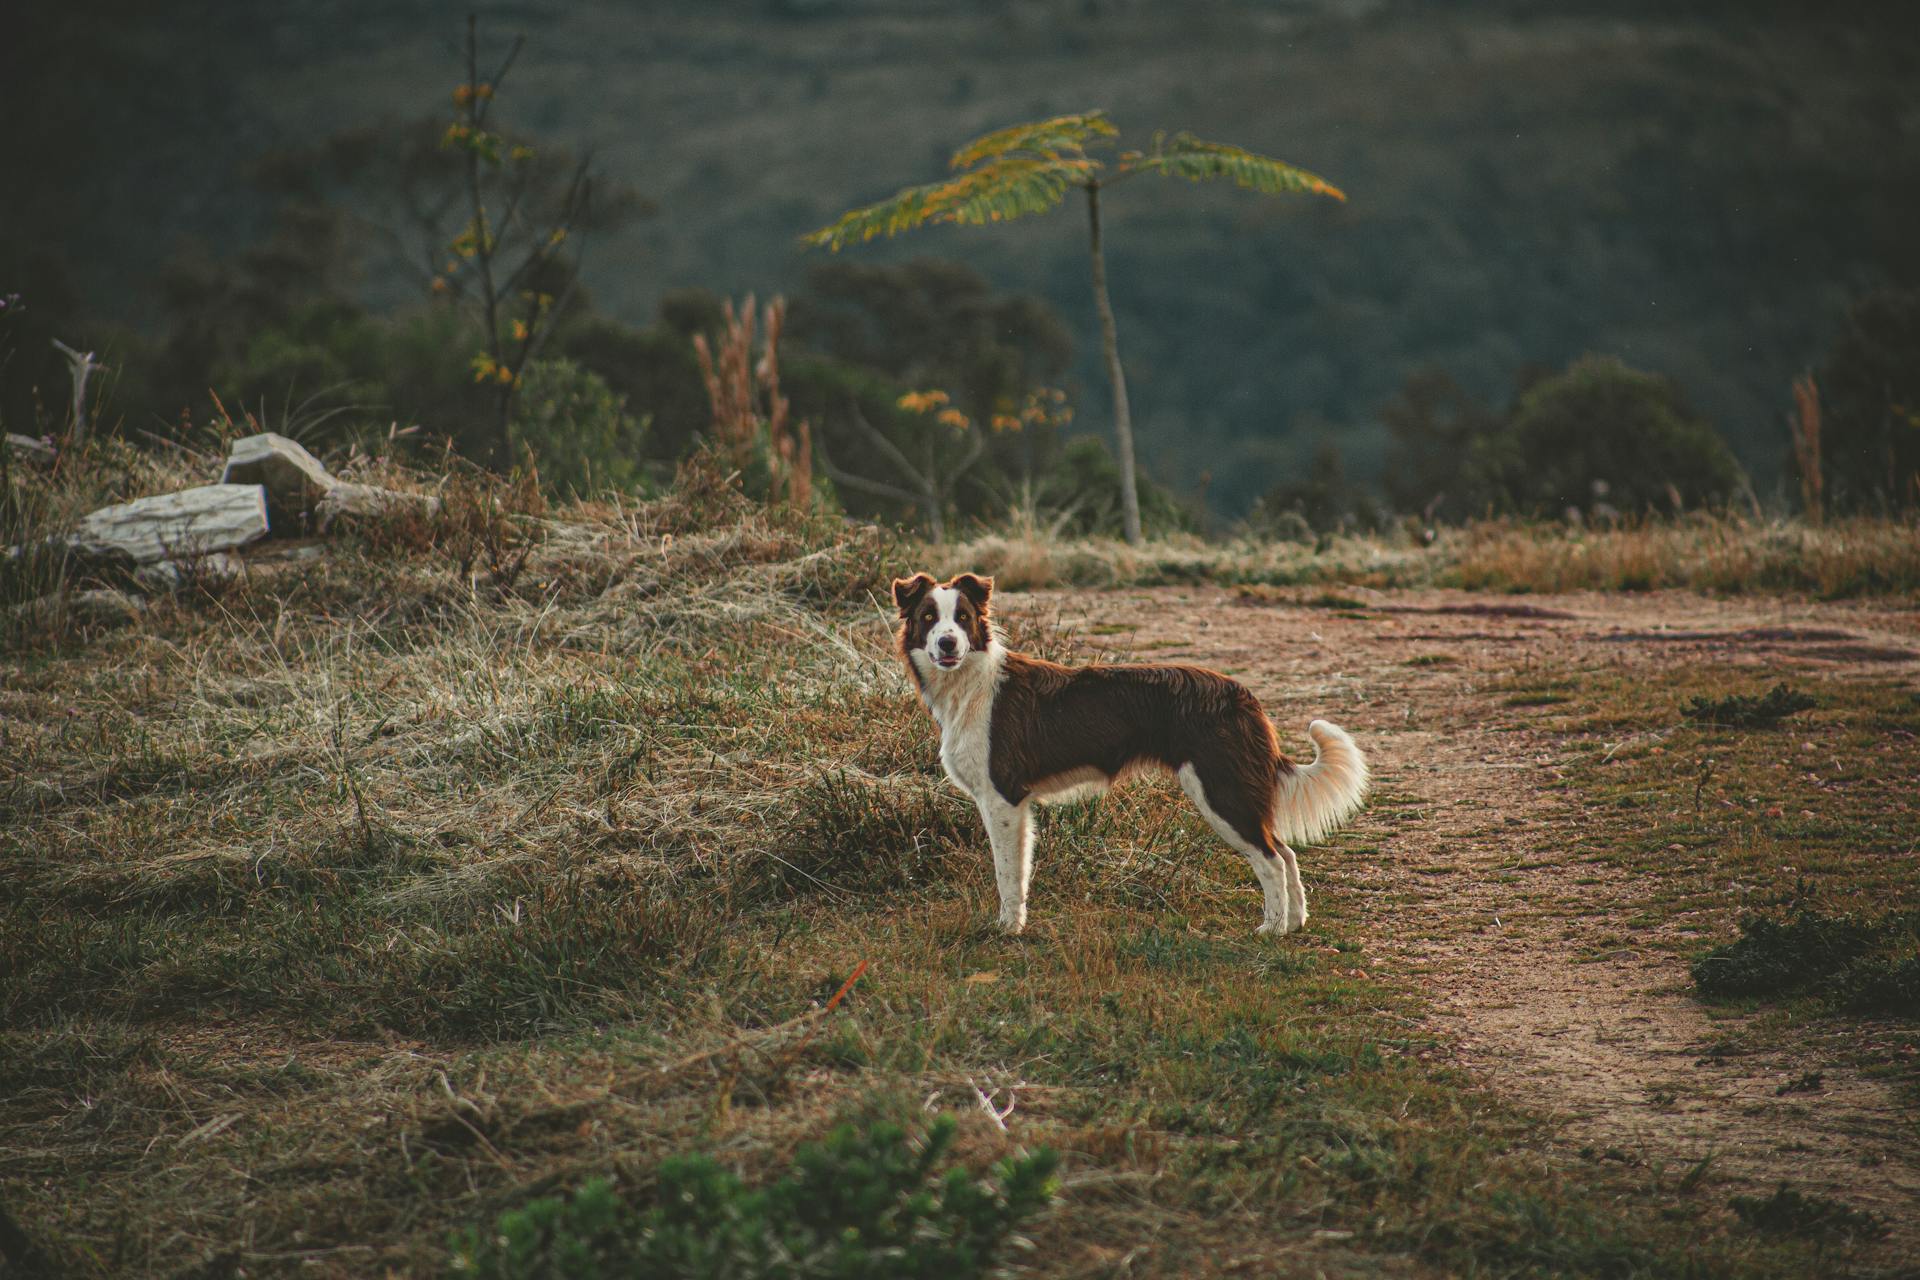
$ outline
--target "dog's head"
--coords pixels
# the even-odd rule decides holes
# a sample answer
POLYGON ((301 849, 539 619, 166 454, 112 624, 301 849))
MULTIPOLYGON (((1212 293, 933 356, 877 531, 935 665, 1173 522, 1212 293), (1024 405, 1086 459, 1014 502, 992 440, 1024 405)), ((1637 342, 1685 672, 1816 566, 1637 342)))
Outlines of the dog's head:
POLYGON ((893 593, 901 617, 901 649, 916 669, 953 670, 959 668, 970 654, 984 653, 990 644, 989 607, 993 581, 967 572, 940 584, 929 574, 919 573, 910 578, 894 580, 893 593), (924 655, 924 666, 914 655, 924 655))

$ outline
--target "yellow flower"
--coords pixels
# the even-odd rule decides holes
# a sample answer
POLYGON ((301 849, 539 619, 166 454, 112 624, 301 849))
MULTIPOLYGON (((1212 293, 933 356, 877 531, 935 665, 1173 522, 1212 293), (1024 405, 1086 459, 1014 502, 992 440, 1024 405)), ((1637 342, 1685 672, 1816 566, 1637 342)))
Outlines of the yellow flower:
POLYGON ((550 233, 549 242, 552 245, 559 245, 567 238, 567 230, 563 227, 557 227, 550 233))
POLYGON ((511 385, 515 380, 515 376, 512 370, 506 366, 502 365, 496 367, 495 374, 496 380, 503 385, 511 385))
POLYGON ((1017 430, 1022 426, 1021 418, 1010 414, 996 413, 991 417, 991 428, 996 431, 1017 430))
POLYGON ((450 287, 448 282, 444 277, 436 275, 433 279, 430 286, 431 290, 435 293, 445 293, 450 287))
POLYGON ((491 99, 494 94, 494 86, 490 83, 481 83, 474 92, 476 96, 483 100, 491 99))
POLYGON ((472 100, 474 93, 472 86, 462 83, 453 90, 453 100, 455 104, 463 106, 472 100))
POLYGON ((957 430, 963 430, 969 425, 969 420, 965 414, 956 408, 944 408, 936 416, 936 421, 957 430))
POLYGON ((926 413, 937 407, 948 403, 949 398, 945 392, 937 390, 913 391, 903 394, 896 403, 898 407, 916 413, 926 413))
POLYGON ((515 340, 524 342, 528 339, 529 329, 524 320, 515 319, 512 324, 512 334, 515 340))
POLYGON ((495 376, 498 367, 489 355, 485 353, 479 353, 474 356, 471 363, 474 373, 474 382, 482 383, 495 376))

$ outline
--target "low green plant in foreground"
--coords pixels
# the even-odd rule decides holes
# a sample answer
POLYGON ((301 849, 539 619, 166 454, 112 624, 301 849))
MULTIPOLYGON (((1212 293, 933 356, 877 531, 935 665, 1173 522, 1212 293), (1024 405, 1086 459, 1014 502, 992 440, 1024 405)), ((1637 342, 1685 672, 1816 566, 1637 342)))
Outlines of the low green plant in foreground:
POLYGON ((960 1280, 986 1273, 1022 1221, 1044 1209, 1054 1196, 1057 1155, 1048 1149, 999 1162, 986 1182, 958 1167, 936 1174, 957 1133, 953 1118, 942 1115, 917 1140, 896 1123, 838 1127, 823 1143, 801 1146, 789 1175, 757 1192, 706 1156, 676 1158, 661 1165, 656 1207, 642 1211, 627 1205, 606 1179, 591 1180, 569 1199, 546 1197, 501 1215, 492 1230, 470 1229, 454 1236, 452 1273, 504 1280, 640 1275, 717 1278, 960 1280))

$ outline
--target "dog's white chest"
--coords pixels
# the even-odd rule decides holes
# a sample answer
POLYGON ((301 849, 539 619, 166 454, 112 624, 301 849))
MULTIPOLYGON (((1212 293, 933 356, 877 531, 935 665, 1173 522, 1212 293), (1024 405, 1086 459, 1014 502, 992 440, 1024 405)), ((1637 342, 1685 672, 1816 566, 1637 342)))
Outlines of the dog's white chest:
POLYGON ((927 704, 941 727, 940 759, 947 776, 957 786, 976 799, 989 795, 992 786, 989 767, 991 713, 998 673, 998 663, 988 660, 968 663, 962 671, 939 676, 927 686, 927 704))

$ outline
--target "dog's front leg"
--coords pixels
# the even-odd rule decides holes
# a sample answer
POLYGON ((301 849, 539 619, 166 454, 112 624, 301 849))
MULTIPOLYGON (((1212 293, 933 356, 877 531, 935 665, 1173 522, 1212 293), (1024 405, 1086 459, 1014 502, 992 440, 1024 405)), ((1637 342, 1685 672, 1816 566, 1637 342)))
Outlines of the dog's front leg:
POLYGON ((994 857, 996 878, 1000 901, 1000 924, 1009 933, 1020 933, 1026 923, 1028 890, 1032 871, 1032 827, 1028 804, 1013 805, 994 794, 978 801, 980 812, 987 829, 994 857))

